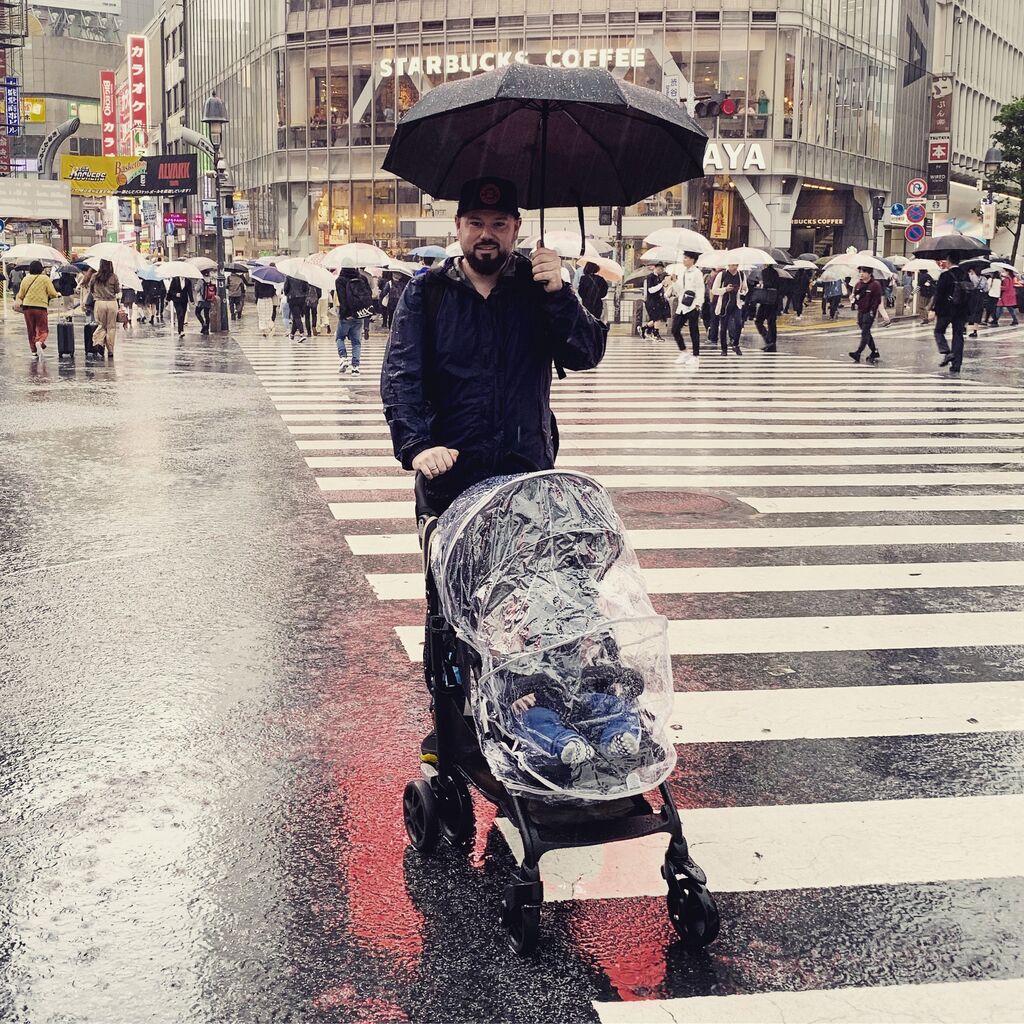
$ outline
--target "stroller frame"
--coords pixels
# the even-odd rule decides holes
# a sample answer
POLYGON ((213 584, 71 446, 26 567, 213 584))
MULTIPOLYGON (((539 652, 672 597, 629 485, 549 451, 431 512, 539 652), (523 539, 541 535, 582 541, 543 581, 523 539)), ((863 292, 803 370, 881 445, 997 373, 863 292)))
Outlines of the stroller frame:
POLYGON ((424 476, 416 474, 417 525, 423 553, 427 607, 423 659, 425 681, 430 695, 434 730, 421 747, 422 778, 407 783, 403 799, 404 820, 412 845, 423 854, 433 853, 441 839, 456 849, 467 847, 475 832, 471 787, 498 807, 498 813, 518 828, 524 851, 515 875, 505 889, 499 916, 513 951, 524 956, 535 950, 539 936, 539 920, 544 891, 539 868, 540 857, 553 850, 586 847, 666 833, 670 841, 660 873, 666 881, 669 916, 684 946, 695 952, 713 942, 719 931, 719 914, 704 873, 690 856, 677 808, 665 781, 657 785, 662 807, 656 812, 643 794, 596 806, 595 812, 568 816, 559 807, 547 822, 538 820, 547 805, 512 793, 493 776, 483 755, 472 717, 467 717, 468 683, 481 668, 480 655, 458 637, 441 611, 439 595, 430 564, 430 546, 438 520, 427 499, 424 476))

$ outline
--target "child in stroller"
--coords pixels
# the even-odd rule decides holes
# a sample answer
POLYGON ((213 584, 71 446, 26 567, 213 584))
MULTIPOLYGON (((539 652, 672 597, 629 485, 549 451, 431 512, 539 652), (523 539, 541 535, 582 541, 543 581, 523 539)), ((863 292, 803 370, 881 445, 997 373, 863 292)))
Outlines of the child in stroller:
POLYGON ((525 853, 515 881, 507 887, 501 915, 514 950, 524 954, 536 945, 543 892, 538 861, 545 852, 567 847, 588 846, 664 832, 671 837, 662 872, 667 882, 670 919, 689 948, 702 948, 717 936, 719 916, 702 871, 691 859, 666 780, 675 764, 675 750, 666 733, 674 699, 666 620, 655 613, 644 590, 638 562, 605 491, 585 474, 548 471, 490 479, 464 492, 438 521, 427 507, 421 482, 417 480, 417 511, 424 548, 428 607, 424 667, 433 702, 434 731, 423 744, 424 778, 407 784, 404 800, 405 823, 414 847, 430 853, 442 834, 454 847, 466 843, 473 832, 473 807, 467 783, 492 801, 521 834, 525 853), (657 788, 662 806, 655 812, 643 794, 657 788))

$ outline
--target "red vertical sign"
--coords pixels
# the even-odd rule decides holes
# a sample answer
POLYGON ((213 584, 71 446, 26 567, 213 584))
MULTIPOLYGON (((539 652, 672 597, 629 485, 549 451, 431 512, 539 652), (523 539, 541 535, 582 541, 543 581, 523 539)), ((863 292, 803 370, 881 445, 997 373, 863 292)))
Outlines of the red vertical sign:
POLYGON ((148 106, 147 85, 147 40, 145 36, 131 35, 127 37, 128 81, 131 102, 131 152, 134 156, 139 150, 147 145, 148 106))
POLYGON ((124 156, 132 155, 131 138, 131 105, 129 84, 126 82, 119 87, 116 92, 117 124, 117 155, 124 156))
POLYGON ((102 134, 102 156, 111 157, 118 155, 117 122, 117 113, 115 97, 115 73, 111 70, 100 71, 100 107, 102 134))
MULTIPOLYGON (((0 133, 0 176, 9 175, 11 170, 10 157, 10 147, 9 140, 5 132, 0 133)), ((0 46, 0 80, 3 80, 7 74, 7 55, 5 47, 0 46)))

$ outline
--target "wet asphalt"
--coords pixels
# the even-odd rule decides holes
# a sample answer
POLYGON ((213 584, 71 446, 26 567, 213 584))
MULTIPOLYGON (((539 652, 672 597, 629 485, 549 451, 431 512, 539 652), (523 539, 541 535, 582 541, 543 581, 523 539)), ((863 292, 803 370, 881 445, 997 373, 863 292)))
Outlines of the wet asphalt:
MULTIPOLYGON (((427 863, 406 848, 398 802, 427 720, 421 676, 388 644, 370 588, 278 414, 234 339, 137 328, 111 363, 87 364, 80 353, 73 365, 58 365, 54 342, 42 361, 30 360, 17 320, 0 334, 0 924, 0 1020, 8 1024, 123 1024, 162 1022, 595 1022, 594 1000, 1020 976, 1022 879, 722 895, 719 902, 730 925, 710 956, 690 957, 672 943, 661 900, 594 901, 547 906, 542 960, 522 962, 509 953, 493 913, 513 860, 482 807, 475 847, 468 859, 447 851, 427 863)), ((683 806, 882 798, 906 794, 908 762, 945 760, 947 768, 920 781, 922 795, 1022 793, 1020 733, 949 740, 939 756, 916 755, 906 740, 875 738, 705 749, 676 785, 683 806), (840 769, 822 797, 823 762, 840 769)), ((1003 342, 975 360, 970 373, 999 385, 1020 381, 1024 362, 1003 342)), ((789 657, 787 673, 864 677, 865 653, 839 659, 810 654, 789 657)), ((925 337, 889 345, 891 363, 923 371, 933 358, 925 337)), ((716 661, 719 688, 742 687, 753 665, 740 656, 716 661)), ((1020 676, 1020 647, 1011 647, 1004 663, 966 668, 979 677, 1020 676)), ((929 665, 909 656, 889 669, 928 678, 929 665)), ((801 350, 816 356, 829 340, 810 331, 801 350)))

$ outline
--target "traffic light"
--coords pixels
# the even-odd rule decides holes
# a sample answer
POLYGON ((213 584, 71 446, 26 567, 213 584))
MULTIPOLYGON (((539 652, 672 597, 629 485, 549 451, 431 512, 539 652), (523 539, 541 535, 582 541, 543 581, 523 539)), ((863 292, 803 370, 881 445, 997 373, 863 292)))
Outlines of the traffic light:
POLYGON ((735 101, 726 92, 718 92, 698 101, 695 106, 695 116, 699 118, 711 118, 721 116, 731 117, 735 115, 737 110, 735 101))
POLYGON ((599 206, 599 226, 609 226, 613 223, 612 206, 599 206))

